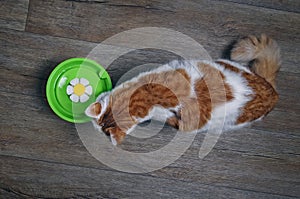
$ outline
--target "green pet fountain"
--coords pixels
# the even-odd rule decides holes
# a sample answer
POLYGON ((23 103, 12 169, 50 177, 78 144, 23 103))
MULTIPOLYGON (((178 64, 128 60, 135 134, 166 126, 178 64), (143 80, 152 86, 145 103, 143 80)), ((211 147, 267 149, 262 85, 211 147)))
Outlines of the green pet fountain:
POLYGON ((53 111, 61 118, 67 121, 75 123, 82 123, 87 122, 91 120, 91 118, 87 117, 84 112, 87 107, 96 100, 97 96, 102 93, 108 91, 112 89, 112 85, 110 77, 105 69, 100 65, 94 61, 84 58, 71 58, 61 63, 53 70, 48 79, 46 87, 46 94, 48 102, 53 111))

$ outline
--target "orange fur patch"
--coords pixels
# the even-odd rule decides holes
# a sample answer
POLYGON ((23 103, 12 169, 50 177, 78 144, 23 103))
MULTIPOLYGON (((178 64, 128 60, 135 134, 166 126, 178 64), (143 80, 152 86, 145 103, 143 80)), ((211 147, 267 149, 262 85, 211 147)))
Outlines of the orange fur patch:
POLYGON ((107 134, 113 134, 118 143, 125 135, 125 132, 138 122, 134 118, 142 118, 146 117, 155 104, 167 108, 176 107, 181 99, 183 99, 190 95, 190 78, 184 69, 178 69, 176 70, 164 71, 157 74, 155 73, 140 77, 138 81, 125 83, 122 88, 114 90, 110 97, 110 102, 104 115, 99 119, 98 123, 101 123, 104 128, 107 132, 107 134))
POLYGON ((231 89, 229 85, 225 82, 225 78, 223 74, 218 70, 207 64, 200 63, 198 66, 199 70, 204 74, 204 77, 195 83, 195 89, 197 96, 198 106, 200 115, 198 128, 204 126, 211 117, 211 113, 213 108, 224 103, 233 99, 233 94, 231 89))
POLYGON ((254 94, 252 95, 253 99, 246 104, 242 109, 242 113, 237 120, 237 124, 239 124, 252 121, 257 119, 265 115, 271 111, 274 107, 276 103, 278 100, 278 95, 274 88, 267 81, 260 77, 256 75, 246 73, 242 73, 243 77, 248 81, 248 86, 252 88, 254 94))
MULTIPOLYGON (((125 82, 122 87, 118 88, 111 93, 109 103, 104 114, 99 118, 98 123, 106 134, 113 136, 115 140, 119 143, 123 140, 128 130, 138 123, 138 119, 146 118, 153 107, 157 105, 168 109, 171 108, 180 107, 179 110, 174 111, 174 115, 166 120, 168 124, 184 132, 193 131, 202 128, 211 118, 211 114, 214 108, 234 99, 234 95, 230 85, 226 83, 226 77, 220 71, 209 64, 199 63, 197 66, 203 77, 194 82, 194 88, 195 96, 191 96, 191 80, 187 72, 183 69, 164 71, 157 73, 151 73, 141 77, 136 81, 125 82)), ((277 93, 269 83, 262 78, 254 74, 250 74, 242 71, 229 64, 218 62, 227 69, 236 72, 241 72, 242 76, 248 81, 248 86, 252 88, 253 92, 253 99, 246 104, 242 109, 242 113, 237 120, 237 124, 248 122, 255 120, 271 111, 277 101, 278 97, 277 93)), ((96 103, 93 108, 95 112, 100 113, 101 109, 96 103)))
POLYGON ((276 42, 267 36, 263 34, 259 37, 251 36, 251 35, 239 41, 234 47, 231 52, 231 58, 236 61, 240 61, 247 62, 253 61, 252 67, 252 71, 263 78, 271 84, 275 89, 275 80, 276 76, 281 64, 280 54, 280 50, 276 42))
POLYGON ((95 115, 99 115, 101 112, 101 104, 97 102, 97 103, 94 104, 92 108, 93 113, 95 113, 95 115))
POLYGON ((177 98, 175 94, 168 88, 163 85, 155 84, 152 83, 144 85, 136 90, 132 95, 130 99, 129 107, 129 111, 130 115, 141 118, 143 118, 147 116, 149 111, 154 105, 158 105, 163 107, 166 108, 176 107, 179 103, 177 98))
MULTIPOLYGON (((250 36, 239 41, 232 50, 231 55, 232 60, 252 63, 252 68, 253 74, 249 74, 240 68, 225 62, 219 61, 216 63, 225 68, 227 72, 232 71, 231 75, 226 76, 211 64, 199 62, 197 66, 201 74, 188 74, 193 70, 187 64, 187 70, 183 69, 171 70, 178 67, 172 63, 169 71, 167 67, 147 73, 123 84, 112 91, 109 96, 109 100, 105 101, 106 109, 104 114, 99 118, 98 123, 106 134, 110 135, 119 143, 123 140, 126 134, 139 122, 150 118, 149 114, 153 107, 157 105, 167 109, 162 111, 162 116, 167 117, 167 123, 172 126, 186 132, 201 129, 211 118, 212 111, 230 101, 234 100, 233 84, 227 84, 227 77, 229 81, 238 82, 243 85, 241 91, 237 91, 237 96, 246 95, 248 89, 246 89, 243 80, 237 81, 231 76, 238 75, 242 75, 248 83, 253 92, 249 102, 247 98, 239 99, 239 96, 234 103, 230 104, 234 114, 234 120, 239 110, 241 112, 237 119, 236 124, 240 124, 253 121, 265 115, 273 109, 278 99, 278 95, 275 90, 275 78, 281 64, 279 49, 276 42, 264 35, 260 37, 250 36), (193 85, 191 85, 191 77, 193 80, 193 85), (242 108, 241 107, 243 103, 247 103, 242 108), (107 106, 106 101, 110 101, 107 106)), ((98 115, 101 111, 101 107, 100 103, 95 103, 90 109, 91 116, 98 115)), ((154 117, 157 109, 154 109, 154 117)))
MULTIPOLYGON (((231 86, 226 83, 225 82, 226 78, 225 77, 220 71, 207 64, 202 63, 198 65, 199 70, 205 74, 203 78, 200 81, 204 80, 208 87, 210 93, 210 97, 214 106, 224 103, 233 99, 233 95, 232 91, 230 87, 231 86)), ((198 90, 196 87, 196 91, 198 90)))
POLYGON ((241 70, 227 63, 221 61, 217 61, 216 63, 221 65, 226 69, 237 73, 241 72, 241 70))

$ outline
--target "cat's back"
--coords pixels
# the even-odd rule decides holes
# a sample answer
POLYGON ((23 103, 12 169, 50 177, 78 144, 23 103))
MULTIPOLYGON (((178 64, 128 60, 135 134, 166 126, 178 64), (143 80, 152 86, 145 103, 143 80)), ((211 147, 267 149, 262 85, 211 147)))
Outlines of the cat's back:
MULTIPOLYGON (((223 106, 226 106, 226 110, 229 111, 230 118, 225 119, 232 125, 242 125, 259 119, 264 116, 272 110, 278 100, 278 95, 276 91, 272 85, 267 81, 263 78, 256 74, 251 72, 248 67, 246 67, 238 63, 226 60, 219 60, 210 65, 215 69, 208 69, 211 70, 217 70, 221 77, 224 81, 224 90, 228 90, 227 85, 230 91, 225 92, 232 94, 232 98, 226 101, 223 106)), ((209 84, 215 84, 216 80, 211 80, 211 78, 207 78, 211 83, 209 84)), ((200 67, 206 64, 200 61, 200 67)))
MULTIPOLYGON (((176 60, 160 67, 141 74, 130 81, 123 84, 114 91, 115 99, 119 99, 121 105, 125 101, 136 102, 150 102, 149 107, 153 106, 154 101, 158 104, 171 108, 177 107, 177 102, 180 103, 185 100, 191 100, 189 106, 193 109, 199 109, 200 118, 199 128, 203 127, 210 122, 213 118, 218 120, 223 121, 225 128, 247 123, 255 120, 267 114, 274 106, 278 98, 277 93, 269 83, 262 78, 252 72, 247 68, 237 63, 226 60, 219 60, 215 62, 199 60, 176 60)), ((188 117, 197 117, 193 115, 188 117)))

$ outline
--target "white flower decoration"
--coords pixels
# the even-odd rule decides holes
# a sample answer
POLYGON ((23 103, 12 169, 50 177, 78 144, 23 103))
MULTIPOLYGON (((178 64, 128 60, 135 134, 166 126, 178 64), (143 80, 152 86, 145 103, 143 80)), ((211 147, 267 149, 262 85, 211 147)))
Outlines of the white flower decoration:
POLYGON ((68 85, 66 91, 69 96, 70 94, 70 100, 73 102, 79 102, 83 103, 89 100, 89 98, 93 91, 92 86, 89 85, 89 81, 87 79, 83 78, 74 78, 74 79, 70 81, 70 85, 68 85))

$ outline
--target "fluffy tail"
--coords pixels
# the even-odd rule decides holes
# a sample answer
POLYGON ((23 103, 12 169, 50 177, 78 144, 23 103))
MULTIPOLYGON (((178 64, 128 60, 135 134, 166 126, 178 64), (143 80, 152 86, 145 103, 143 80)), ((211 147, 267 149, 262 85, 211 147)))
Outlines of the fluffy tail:
POLYGON ((241 40, 236 44, 231 52, 231 59, 236 61, 247 62, 253 61, 252 70, 253 72, 262 77, 267 81, 275 88, 275 80, 276 76, 281 64, 280 55, 280 50, 276 42, 270 38, 263 34, 262 33, 261 37, 250 36, 241 40))

